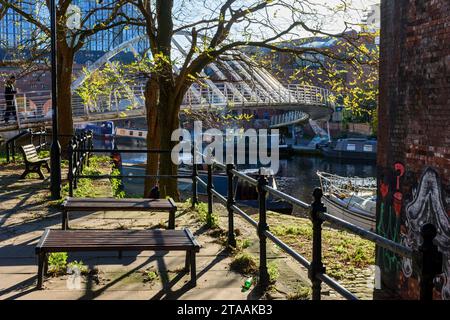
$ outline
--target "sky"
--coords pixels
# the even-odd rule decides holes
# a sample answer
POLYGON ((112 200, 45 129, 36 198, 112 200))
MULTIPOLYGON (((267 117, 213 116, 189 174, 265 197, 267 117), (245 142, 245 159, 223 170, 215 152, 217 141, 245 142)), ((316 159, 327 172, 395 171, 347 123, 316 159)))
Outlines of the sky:
MULTIPOLYGON (((337 34, 348 30, 348 28, 359 30, 359 26, 353 25, 360 23, 364 15, 364 10, 369 8, 371 5, 379 3, 381 0, 275 0, 270 3, 270 8, 266 10, 261 10, 252 16, 253 22, 250 26, 245 23, 236 24, 231 32, 231 36, 236 40, 243 37, 249 40, 259 40, 269 37, 291 25, 293 21, 303 20, 309 27, 333 34, 337 34), (348 4, 348 10, 335 10, 344 2, 348 4), (296 12, 293 14, 289 5, 293 6, 296 12)), ((183 22, 183 24, 199 20, 199 18, 206 19, 216 18, 220 7, 225 2, 222 0, 175 0, 175 8, 181 8, 179 17, 183 22)), ((291 39, 312 36, 310 32, 305 31, 301 28, 297 28, 295 31, 283 37, 282 40, 287 40, 291 39)), ((255 0, 239 0, 234 5, 234 9, 238 9, 242 7, 247 7, 259 2, 255 0)))

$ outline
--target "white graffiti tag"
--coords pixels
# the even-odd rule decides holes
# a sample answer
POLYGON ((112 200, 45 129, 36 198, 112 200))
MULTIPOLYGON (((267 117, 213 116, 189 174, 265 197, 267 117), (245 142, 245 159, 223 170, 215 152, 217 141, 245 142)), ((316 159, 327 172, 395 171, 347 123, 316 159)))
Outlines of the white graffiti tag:
MULTIPOLYGON (((403 244, 411 248, 416 249, 421 245, 422 239, 420 234, 420 230, 423 225, 430 223, 436 227, 437 231, 436 242, 440 251, 445 253, 449 251, 450 247, 450 219, 446 211, 443 199, 440 181, 437 172, 431 168, 427 168, 421 177, 420 182, 416 190, 413 190, 413 200, 406 205, 406 223, 407 235, 402 241, 403 244)), ((444 272, 441 277, 441 291, 443 299, 450 299, 450 269, 448 265, 448 259, 444 259, 443 264, 443 268, 444 272)), ((412 276, 412 267, 410 259, 404 258, 402 262, 402 271, 406 277, 412 276)))

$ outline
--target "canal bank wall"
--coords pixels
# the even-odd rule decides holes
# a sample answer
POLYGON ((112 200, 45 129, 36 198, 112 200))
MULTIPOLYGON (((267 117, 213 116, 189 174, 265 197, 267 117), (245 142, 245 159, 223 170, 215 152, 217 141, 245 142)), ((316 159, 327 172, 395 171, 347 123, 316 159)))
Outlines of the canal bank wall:
MULTIPOLYGON (((381 8, 381 23, 380 92, 377 171, 378 179, 377 233, 415 249, 421 245, 420 229, 424 224, 431 223, 437 228, 436 241, 444 261, 438 267, 443 271, 434 280, 434 299, 450 299, 450 148, 450 77, 450 2, 446 0, 423 1, 411 0, 395 1, 383 0, 381 8)), ((386 250, 378 248, 376 262, 381 272, 381 292, 389 291, 407 299, 417 299, 420 295, 418 268, 417 263, 408 259, 402 259, 386 250)))

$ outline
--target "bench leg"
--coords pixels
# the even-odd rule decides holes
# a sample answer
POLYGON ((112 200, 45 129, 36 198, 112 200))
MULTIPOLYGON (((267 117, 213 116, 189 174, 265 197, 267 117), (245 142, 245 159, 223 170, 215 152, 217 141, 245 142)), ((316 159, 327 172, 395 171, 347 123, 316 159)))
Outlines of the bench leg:
POLYGON ((38 276, 37 289, 42 289, 43 282, 44 278, 44 272, 45 266, 46 254, 44 253, 40 253, 38 256, 38 276))
POLYGON ((172 209, 169 213, 169 218, 168 229, 175 229, 175 213, 177 213, 173 210, 172 209))
POLYGON ((20 179, 25 179, 28 174, 29 172, 30 174, 30 170, 28 166, 29 165, 26 165, 25 170, 20 177, 20 179))
POLYGON ((69 228, 69 215, 67 210, 64 210, 62 214, 62 230, 68 230, 69 228))
POLYGON ((191 278, 191 282, 193 286, 196 286, 197 282, 196 267, 196 254, 194 250, 191 250, 190 253, 190 266, 191 278))
POLYGON ((46 169, 49 174, 50 172, 50 167, 48 162, 45 162, 44 166, 46 169))
POLYGON ((190 250, 186 251, 185 267, 185 272, 189 272, 190 270, 190 251, 188 251, 190 250))
POLYGON ((48 272, 48 258, 49 254, 47 252, 44 257, 44 263, 43 272, 44 276, 46 276, 48 272))
POLYGON ((36 168, 36 172, 39 176, 41 179, 45 180, 45 177, 42 171, 41 165, 38 165, 36 168))

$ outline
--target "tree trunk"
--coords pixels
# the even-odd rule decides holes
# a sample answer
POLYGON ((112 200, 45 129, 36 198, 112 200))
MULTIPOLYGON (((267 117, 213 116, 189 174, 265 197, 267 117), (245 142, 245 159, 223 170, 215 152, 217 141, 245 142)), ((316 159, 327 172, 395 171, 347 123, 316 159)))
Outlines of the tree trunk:
POLYGON ((57 80, 57 90, 58 94, 57 98, 58 116, 58 134, 61 135, 59 139, 61 146, 62 155, 66 155, 67 148, 70 138, 68 135, 73 135, 73 125, 72 102, 71 84, 72 80, 73 59, 74 55, 73 50, 67 47, 65 44, 58 40, 57 53, 57 67, 58 71, 57 80))
MULTIPOLYGON (((144 95, 147 114, 147 125, 148 129, 147 138, 147 149, 159 149, 160 145, 159 124, 157 116, 158 115, 157 108, 159 89, 157 79, 153 77, 147 81, 144 95)), ((158 171, 159 158, 159 154, 155 153, 147 153, 146 175, 157 175, 158 171)), ((150 192, 157 182, 157 178, 145 178, 144 197, 150 197, 150 192)))
MULTIPOLYGON (((174 98, 173 89, 167 82, 160 82, 160 96, 158 106, 158 121, 161 125, 159 130, 160 134, 160 148, 163 150, 172 150, 177 142, 171 140, 171 135, 174 130, 179 128, 179 119, 178 117, 180 106, 174 98)), ((160 181, 160 189, 162 197, 170 196, 176 201, 180 200, 178 189, 177 178, 162 178, 160 181)), ((160 171, 160 175, 178 175, 178 166, 172 162, 170 152, 160 154, 160 163, 159 167, 160 171)))

